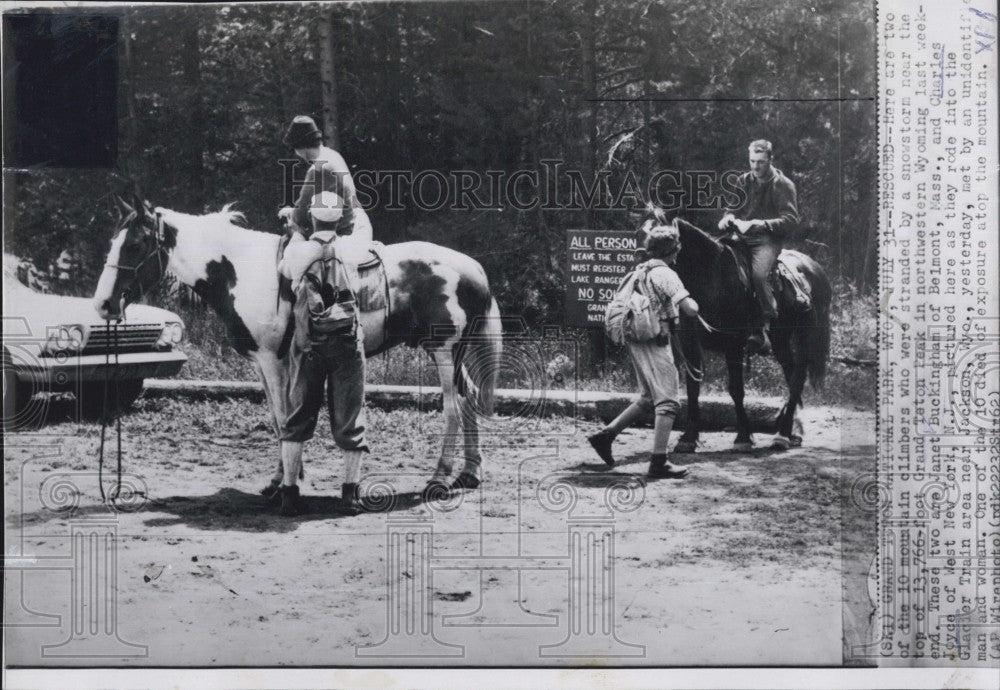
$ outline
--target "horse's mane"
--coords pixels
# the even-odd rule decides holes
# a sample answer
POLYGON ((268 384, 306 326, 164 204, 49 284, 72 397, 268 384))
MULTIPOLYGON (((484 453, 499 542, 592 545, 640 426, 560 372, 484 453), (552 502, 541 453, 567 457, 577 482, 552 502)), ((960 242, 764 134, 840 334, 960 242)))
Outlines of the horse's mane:
POLYGON ((234 209, 235 203, 227 203, 217 212, 200 215, 189 214, 165 208, 156 209, 162 213, 167 221, 179 229, 190 229, 200 233, 215 232, 229 233, 235 231, 242 233, 251 233, 262 239, 275 239, 275 234, 253 230, 245 226, 246 218, 242 212, 234 209))
POLYGON ((224 205, 220 211, 215 213, 205 215, 203 218, 217 220, 220 222, 227 222, 238 227, 243 227, 246 222, 245 214, 240 211, 232 210, 236 202, 231 202, 224 205))
POLYGON ((680 231, 682 238, 682 244, 694 245, 703 251, 716 252, 721 250, 722 246, 717 239, 700 228, 678 216, 676 216, 671 220, 665 210, 650 202, 646 206, 647 220, 643 227, 646 232, 658 226, 674 225, 680 231))
POLYGON ((673 220, 681 234, 682 242, 683 243, 700 245, 700 249, 716 252, 722 250, 722 244, 714 237, 707 232, 682 218, 678 217, 673 220))

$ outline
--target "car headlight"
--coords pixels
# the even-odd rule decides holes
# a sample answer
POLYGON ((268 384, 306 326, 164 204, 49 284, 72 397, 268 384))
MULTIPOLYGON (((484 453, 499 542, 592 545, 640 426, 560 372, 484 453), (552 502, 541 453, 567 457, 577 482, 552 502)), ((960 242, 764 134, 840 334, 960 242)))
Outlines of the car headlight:
POLYGON ((85 340, 85 331, 82 325, 74 325, 69 327, 68 331, 69 331, 72 348, 77 351, 82 348, 85 340))
POLYGON ((159 338, 157 342, 157 346, 164 347, 170 347, 178 344, 183 340, 184 334, 184 328, 182 323, 178 322, 166 322, 159 338))
POLYGON ((69 354, 78 352, 82 348, 85 337, 84 328, 79 325, 73 325, 67 326, 63 325, 56 328, 50 334, 45 347, 46 354, 55 355, 59 353, 69 354))

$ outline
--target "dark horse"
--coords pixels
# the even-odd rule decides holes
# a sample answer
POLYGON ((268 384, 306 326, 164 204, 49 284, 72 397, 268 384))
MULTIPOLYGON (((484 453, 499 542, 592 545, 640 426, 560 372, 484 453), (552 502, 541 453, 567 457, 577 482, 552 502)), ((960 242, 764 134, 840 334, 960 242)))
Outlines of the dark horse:
MULTIPOLYGON (((682 318, 679 332, 682 351, 689 366, 687 381, 688 420, 674 452, 694 452, 699 438, 700 420, 699 397, 701 379, 692 377, 691 371, 703 371, 703 349, 724 354, 728 370, 729 391, 735 406, 738 429, 733 448, 744 450, 754 445, 744 404, 744 365, 751 315, 756 307, 748 279, 749 271, 740 244, 718 239, 678 217, 673 222, 680 232, 681 246, 675 270, 700 308, 700 316, 709 328, 696 319, 682 318)), ((781 366, 790 393, 776 420, 777 430, 771 447, 784 448, 801 444, 800 422, 796 418, 797 409, 802 406, 802 394, 807 378, 816 389, 822 386, 829 354, 831 286, 822 268, 811 258, 797 251, 784 250, 780 259, 804 276, 811 289, 811 308, 804 310, 796 306, 793 293, 787 290, 776 290, 779 316, 772 321, 770 335, 774 355, 781 366)), ((654 209, 655 223, 664 224, 666 219, 659 210, 654 209)))

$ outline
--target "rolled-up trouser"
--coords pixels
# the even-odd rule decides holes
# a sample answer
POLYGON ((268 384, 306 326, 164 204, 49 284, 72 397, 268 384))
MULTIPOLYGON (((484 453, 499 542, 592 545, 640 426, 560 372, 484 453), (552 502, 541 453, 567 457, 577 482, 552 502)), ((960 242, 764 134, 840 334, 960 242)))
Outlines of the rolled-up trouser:
POLYGON ((753 286, 762 318, 768 320, 777 316, 777 304, 770 284, 769 277, 778 256, 782 249, 781 243, 767 237, 760 237, 746 240, 751 253, 751 266, 753 286))
POLYGON ((634 402, 646 411, 661 415, 675 415, 679 409, 679 391, 678 374, 673 358, 673 354, 669 343, 658 345, 656 340, 642 342, 628 342, 628 351, 635 371, 639 386, 639 394, 634 402))
POLYGON ((312 351, 304 352, 293 345, 289 352, 289 413, 281 432, 281 440, 302 442, 310 439, 314 434, 325 387, 333 437, 337 445, 344 450, 368 450, 365 440, 364 386, 365 382, 365 357, 359 327, 358 336, 335 337, 323 342, 312 342, 312 351))

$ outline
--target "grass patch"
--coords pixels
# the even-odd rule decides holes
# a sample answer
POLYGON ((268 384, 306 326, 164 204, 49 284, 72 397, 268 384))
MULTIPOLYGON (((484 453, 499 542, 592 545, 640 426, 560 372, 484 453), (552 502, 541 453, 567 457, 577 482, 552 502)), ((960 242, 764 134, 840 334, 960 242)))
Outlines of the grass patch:
MULTIPOLYGON (((585 334, 580 331, 569 334, 578 340, 519 337, 511 340, 500 380, 501 388, 531 388, 544 385, 551 389, 565 389, 631 392, 636 388, 634 373, 624 350, 612 351, 603 363, 596 363, 590 353, 585 334)), ((826 383, 821 391, 807 386, 804 395, 806 405, 829 404, 875 408, 877 369, 844 364, 839 359, 874 360, 876 356, 877 305, 874 295, 859 294, 850 284, 837 283, 831 315, 833 334, 826 383)), ((214 314, 188 306, 175 306, 187 325, 187 340, 181 347, 190 359, 179 376, 192 379, 254 381, 258 378, 255 366, 239 355, 227 342, 221 322, 214 314)), ((374 384, 416 385, 437 386, 436 371, 428 355, 420 349, 398 347, 367 361, 367 382, 374 384)), ((749 396, 783 396, 786 392, 784 378, 780 368, 772 358, 754 358, 745 380, 749 396)), ((703 390, 709 394, 725 394, 727 390, 727 369, 720 355, 708 352, 703 390)))

